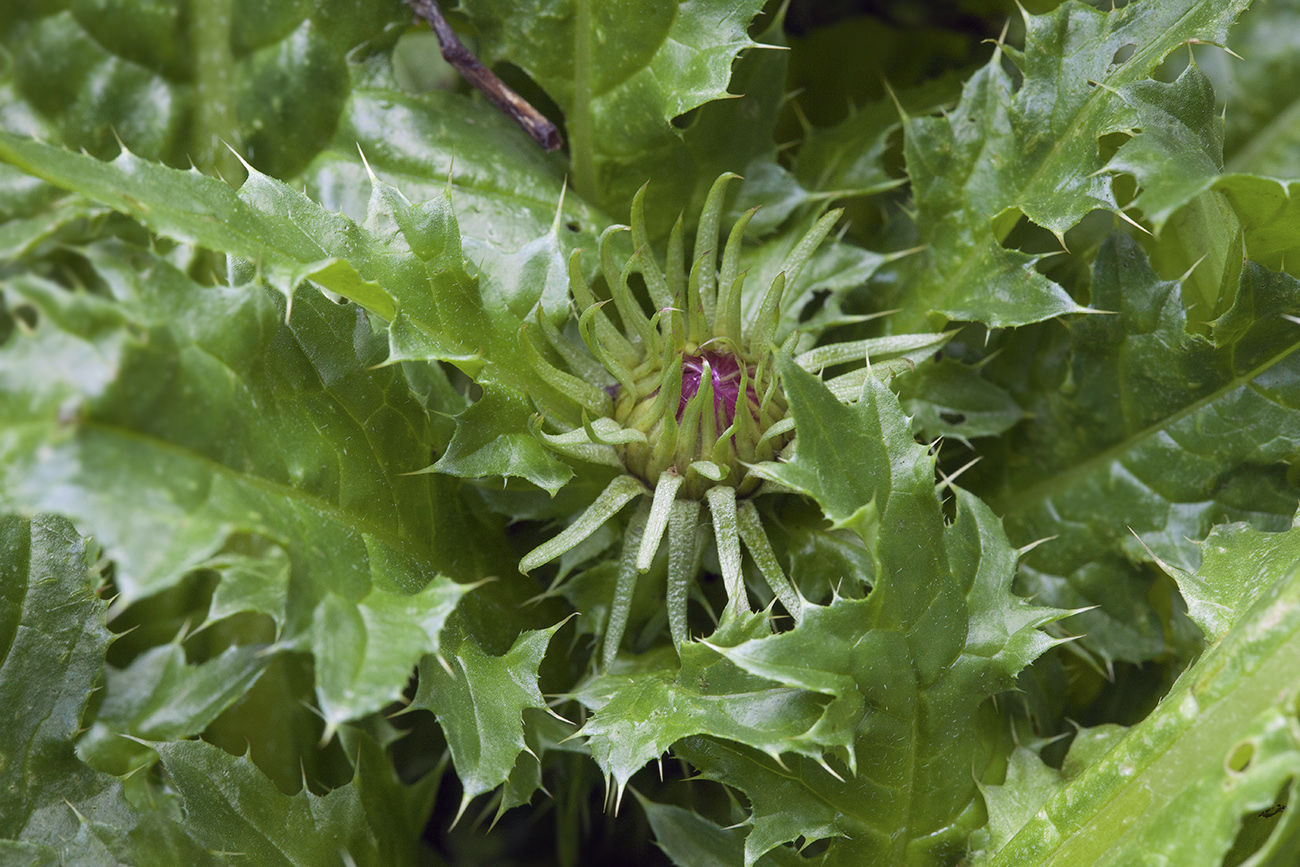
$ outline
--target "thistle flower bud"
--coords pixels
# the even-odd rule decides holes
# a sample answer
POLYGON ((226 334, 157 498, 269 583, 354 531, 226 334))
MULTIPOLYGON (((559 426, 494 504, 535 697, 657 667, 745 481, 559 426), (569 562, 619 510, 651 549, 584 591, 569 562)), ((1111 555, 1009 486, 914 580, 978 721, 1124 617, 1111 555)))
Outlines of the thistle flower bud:
POLYGON ((641 501, 624 530, 624 548, 605 636, 604 662, 611 665, 627 624, 636 575, 651 568, 667 535, 668 622, 676 646, 687 641, 687 587, 697 568, 697 529, 711 525, 730 611, 750 610, 740 561, 742 540, 765 583, 797 622, 802 616, 803 599, 776 559, 753 501, 762 480, 749 467, 776 459, 796 433, 777 377, 772 346, 781 320, 787 275, 796 275, 839 216, 837 211, 823 216, 788 254, 781 272, 748 303, 744 302, 746 274, 740 270, 741 240, 753 211, 742 216, 731 230, 719 263, 715 253, 726 185, 735 175, 722 175, 710 189, 699 223, 695 261, 687 273, 682 219, 669 236, 666 274, 649 250, 643 215, 644 187, 633 200, 631 226, 614 226, 600 235, 599 260, 611 298, 600 301, 582 275, 577 252, 569 260, 569 287, 579 313, 576 329, 589 354, 539 318, 546 346, 532 346, 524 335, 524 350, 547 391, 533 399, 539 411, 533 430, 541 441, 568 459, 617 466, 624 470, 561 532, 525 555, 519 566, 525 572, 563 555, 634 501, 641 501), (612 238, 629 229, 637 251, 626 264, 618 262, 612 238), (627 282, 635 269, 644 280, 653 316, 627 282), (562 358, 569 372, 553 367, 548 358, 562 358))
POLYGON ((776 385, 770 352, 758 363, 750 353, 737 353, 724 348, 702 348, 688 344, 676 349, 669 363, 653 365, 644 379, 648 391, 641 398, 621 388, 615 393, 614 420, 624 427, 642 432, 646 440, 621 446, 621 455, 629 472, 651 483, 667 470, 686 478, 680 494, 700 500, 707 489, 718 482, 735 488, 738 495, 752 493, 759 481, 747 474, 746 465, 771 459, 789 439, 790 432, 769 433, 786 415, 785 399, 778 388, 770 387, 760 394, 762 384, 776 385))

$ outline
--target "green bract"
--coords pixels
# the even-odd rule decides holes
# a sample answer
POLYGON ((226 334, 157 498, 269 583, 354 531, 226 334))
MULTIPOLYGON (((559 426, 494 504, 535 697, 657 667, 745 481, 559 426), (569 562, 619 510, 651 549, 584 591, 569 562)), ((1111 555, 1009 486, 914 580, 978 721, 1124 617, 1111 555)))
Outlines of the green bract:
POLYGON ((743 0, 445 0, 441 8, 466 45, 562 131, 564 149, 545 153, 441 60, 434 37, 400 0, 12 0, 0 3, 0 708, 0 864, 356 865, 629 863, 763 867, 1178 864, 1193 867, 1294 867, 1300 848, 1300 159, 1300 0, 1059 0, 848 4, 743 0))

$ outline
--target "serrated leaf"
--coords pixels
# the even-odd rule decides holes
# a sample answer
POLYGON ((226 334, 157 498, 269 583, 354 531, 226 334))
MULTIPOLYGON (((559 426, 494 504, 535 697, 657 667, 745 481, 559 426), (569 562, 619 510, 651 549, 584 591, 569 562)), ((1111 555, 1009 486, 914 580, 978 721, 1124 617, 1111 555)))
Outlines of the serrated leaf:
POLYGON ((488 656, 472 638, 458 631, 455 640, 449 640, 441 656, 450 671, 432 657, 425 657, 419 668, 419 686, 411 707, 430 710, 436 715, 447 739, 463 790, 459 816, 473 798, 507 782, 518 760, 538 761, 533 757, 521 758, 526 746, 522 716, 525 709, 547 707, 537 684, 538 669, 549 642, 562 623, 546 629, 523 632, 503 656, 488 656))
POLYGON ((444 576, 436 576, 420 592, 410 595, 374 588, 357 602, 330 592, 313 611, 311 646, 316 662, 320 710, 329 732, 347 720, 355 719, 400 699, 412 672, 422 656, 440 653, 440 634, 446 620, 470 586, 459 585, 444 576))
POLYGON ((483 298, 476 280, 465 271, 458 228, 446 195, 414 206, 398 190, 373 178, 369 208, 364 226, 326 210, 278 180, 252 170, 237 195, 224 184, 193 172, 186 173, 142 161, 125 151, 108 164, 0 132, 0 158, 11 160, 40 176, 78 190, 136 218, 156 232, 242 258, 245 263, 232 269, 236 276, 264 276, 290 299, 296 286, 308 278, 390 321, 388 362, 408 360, 451 360, 483 384, 500 384, 544 402, 557 402, 556 388, 534 372, 520 345, 521 320, 503 302, 483 298))
POLYGON ((1262 533, 1244 523, 1219 526, 1199 545, 1203 559, 1201 567, 1194 574, 1175 569, 1173 575, 1188 606, 1188 614, 1200 628, 1209 642, 1216 643, 1224 638, 1244 611, 1268 590, 1279 564, 1300 561, 1300 533, 1262 533))
POLYGON ((11 516, 0 517, 0 647, 0 698, 9 710, 9 722, 0 733, 0 857, 17 864, 127 864, 170 859, 207 867, 216 861, 167 815, 167 804, 152 804, 156 812, 142 812, 132 805, 121 780, 82 764, 73 748, 111 638, 104 624, 107 604, 96 597, 102 575, 92 568, 96 553, 63 517, 43 516, 28 519, 11 516))
POLYGON ((246 863, 264 865, 311 865, 380 864, 378 837, 386 831, 381 816, 367 816, 354 786, 344 786, 320 797, 304 790, 292 796, 283 794, 246 757, 237 758, 201 740, 151 744, 158 753, 167 778, 180 796, 188 826, 196 838, 212 851, 241 853, 246 863))
POLYGON ((272 618, 278 630, 283 628, 286 614, 292 563, 284 549, 277 545, 270 545, 267 550, 255 556, 231 553, 221 554, 206 565, 219 571, 221 576, 213 595, 208 614, 208 621, 214 622, 241 612, 255 612, 265 614, 272 618))
POLYGON ((662 4, 565 2, 559 3, 503 3, 498 0, 467 0, 460 5, 482 34, 484 59, 491 64, 504 59, 526 71, 563 110, 576 190, 587 200, 614 213, 623 213, 634 192, 650 176, 666 173, 664 156, 677 156, 680 134, 670 121, 703 104, 726 96, 732 62, 739 52, 753 45, 744 28, 764 5, 758 1, 680 0, 662 4))
POLYGON ((456 433, 446 451, 430 469, 434 471, 465 478, 478 478, 488 476, 511 476, 525 479, 553 495, 573 477, 573 471, 555 456, 529 429, 529 421, 536 411, 524 398, 504 389, 487 387, 481 397, 457 417, 456 433))
POLYGON ((1073 620, 1090 647, 1108 658, 1142 660, 1165 650, 1164 626, 1144 599, 1153 576, 1136 564, 1149 560, 1146 548, 1177 567, 1194 572, 1200 558, 1194 543, 1218 521, 1247 519, 1274 530, 1286 525, 1296 506, 1296 493, 1278 466, 1296 452, 1300 428, 1293 388, 1300 333, 1280 316, 1300 301, 1300 283, 1249 263, 1243 272, 1236 305, 1216 326, 1221 350, 1188 331, 1177 284, 1157 279, 1135 242, 1115 235, 1098 252, 1093 279, 1093 304, 1118 313, 1077 322, 1056 348, 1036 347, 1039 365, 1032 375, 1042 385, 1035 404, 1027 407, 1036 420, 1022 428, 994 503, 1004 515, 1011 538, 1019 546, 1054 536, 1027 555, 1022 566, 1026 587, 1045 603, 1066 607, 1101 606, 1073 620))
MULTIPOLYGON (((744 855, 744 839, 737 829, 724 829, 695 812, 668 804, 656 803, 638 795, 638 801, 645 812, 658 845, 677 867, 731 867, 742 862, 744 855)), ((757 864, 767 867, 800 865, 803 859, 791 849, 783 847, 766 854, 757 864)))
MULTIPOLYGON (((92 255, 96 269, 122 300, 113 303, 29 277, 9 282, 9 291, 39 311, 36 328, 12 336, 0 354, 0 410, 3 414, 4 501, 16 507, 61 509, 87 523, 116 562, 115 580, 125 603, 173 587, 188 570, 213 564, 213 555, 249 536, 272 540, 287 556, 288 580, 281 617, 286 642, 311 633, 313 613, 326 597, 348 617, 366 618, 356 606, 371 593, 400 608, 440 570, 477 578, 487 566, 480 550, 462 546, 464 516, 445 477, 403 475, 420 464, 436 445, 424 409, 413 400, 398 368, 372 368, 385 349, 365 318, 316 294, 301 298, 290 325, 264 289, 203 288, 149 255, 101 246, 92 255)), ((348 702, 347 716, 373 712, 400 693, 421 651, 407 647, 404 662, 366 676, 365 699, 348 702)), ((353 667, 366 657, 318 659, 318 683, 352 686, 353 667)), ((215 603, 233 604, 218 590, 215 603)))
POLYGON ((1150 80, 1134 82, 1120 89, 1126 101, 1136 112, 1143 132, 1121 146, 1108 165, 1109 170, 1133 173, 1141 188, 1134 205, 1142 208, 1158 233, 1176 208, 1208 187, 1222 169, 1222 127, 1215 116, 1214 94, 1210 82, 1193 62, 1172 84, 1150 80))
POLYGON ((106 673, 105 699, 97 715, 97 721, 108 724, 118 732, 150 740, 179 740, 199 734, 218 715, 251 688, 270 662, 265 646, 249 645, 232 647, 215 657, 197 665, 187 665, 184 649, 177 642, 148 650, 123 669, 109 668, 106 673))
POLYGON ((91 570, 93 555, 66 519, 46 516, 30 520, 9 516, 0 519, 0 647, 0 699, 7 709, 8 723, 0 728, 0 781, 0 837, 59 845, 61 833, 72 835, 78 823, 63 798, 79 802, 103 795, 103 808, 114 816, 124 807, 106 776, 96 774, 77 760, 71 744, 81 725, 81 717, 102 666, 111 636, 104 625, 105 604, 95 596, 99 578, 91 570))
POLYGON ((910 118, 905 125, 905 155, 915 197, 921 240, 929 246, 911 273, 915 280, 895 320, 900 330, 914 330, 934 310, 954 319, 969 319, 995 326, 1026 324, 1080 309, 1067 294, 1033 268, 1035 256, 1001 246, 1019 214, 1061 236, 1091 210, 1117 207, 1097 141, 1109 133, 1132 132, 1138 119, 1120 91, 1147 78, 1168 53, 1189 40, 1220 41, 1247 1, 1180 0, 1176 2, 1137 3, 1107 12, 1072 1, 1045 15, 1027 15, 1025 51, 1014 56, 1025 77, 1017 90, 999 53, 966 84, 960 104, 945 118, 910 118), (1127 46, 1134 50, 1126 60, 1115 60, 1127 46))
MULTIPOLYGON (((770 680, 748 674, 703 644, 693 643, 681 647, 681 665, 667 657, 627 674, 615 672, 596 677, 582 684, 575 697, 596 712, 580 731, 602 771, 612 778, 619 795, 634 772, 662 755, 676 742, 693 735, 706 734, 738 741, 777 757, 788 751, 817 758, 827 748, 846 749, 852 733, 818 730, 826 700, 802 686, 774 685, 770 680)), ((767 633, 766 616, 752 614, 739 618, 744 625, 731 627, 748 634, 767 633)))
POLYGON ((118 140, 144 156, 180 167, 190 163, 239 171, 222 142, 232 145, 264 170, 283 177, 294 175, 326 144, 337 123, 349 87, 348 53, 381 35, 386 27, 404 18, 403 5, 392 0, 360 6, 328 0, 309 4, 277 3, 247 7, 225 0, 189 9, 178 5, 93 2, 37 5, 17 11, 10 26, 3 28, 3 42, 10 53, 17 94, 42 114, 64 144, 102 156, 114 154, 118 140))
POLYGON ((884 161, 891 137, 899 128, 907 115, 917 116, 929 114, 956 100, 960 94, 960 84, 953 76, 948 75, 893 94, 895 99, 886 99, 852 110, 844 120, 833 126, 813 128, 794 157, 792 171, 804 187, 839 197, 867 196, 897 186, 902 181, 888 171, 884 161))
POLYGON ((1213 533, 1207 541, 1205 560, 1197 575, 1199 583, 1236 597, 1237 604, 1222 622, 1221 638, 1185 673, 1156 710, 1099 757, 1083 764, 1078 776, 1058 790, 986 864, 1026 866, 1091 860, 1102 855, 1115 864, 1155 858, 1169 863, 1217 863, 1227 857, 1244 825, 1268 819, 1257 839, 1259 863, 1282 864, 1294 857, 1297 822, 1294 809, 1274 809, 1295 796, 1300 754, 1294 719, 1300 660, 1300 582, 1294 529, 1273 538, 1250 528, 1234 524, 1213 533))
POLYGON ((905 468, 901 463, 891 469, 891 451, 915 453, 909 426, 899 413, 880 413, 878 405, 883 388, 868 377, 866 389, 873 397, 846 406, 830 393, 820 379, 784 357, 777 358, 782 384, 796 421, 798 439, 795 459, 787 463, 761 465, 756 471, 766 477, 814 498, 835 526, 846 526, 869 504, 877 500, 876 510, 885 510, 897 480, 913 490, 923 480, 928 484, 933 475, 932 462, 922 458, 905 468))
POLYGON ((1037 628, 1063 616, 1064 612, 1032 606, 1009 593, 1016 557, 993 513, 971 495, 957 489, 957 520, 945 527, 935 489, 933 459, 914 441, 897 401, 885 387, 869 377, 857 404, 842 405, 817 378, 782 358, 779 369, 796 426, 796 452, 790 462, 765 466, 764 474, 814 498, 834 524, 851 527, 863 540, 874 563, 871 592, 863 599, 835 598, 828 606, 806 605, 800 625, 787 632, 718 647, 717 652, 752 675, 831 697, 813 733, 823 742, 853 738, 845 766, 856 774, 835 776, 805 755, 782 763, 742 747, 693 739, 675 748, 706 776, 743 789, 753 804, 746 864, 783 842, 834 837, 831 857, 870 863, 941 863, 959 849, 977 820, 979 796, 971 777, 985 723, 971 724, 986 699, 1011 685, 1018 671, 1054 643, 1037 628))

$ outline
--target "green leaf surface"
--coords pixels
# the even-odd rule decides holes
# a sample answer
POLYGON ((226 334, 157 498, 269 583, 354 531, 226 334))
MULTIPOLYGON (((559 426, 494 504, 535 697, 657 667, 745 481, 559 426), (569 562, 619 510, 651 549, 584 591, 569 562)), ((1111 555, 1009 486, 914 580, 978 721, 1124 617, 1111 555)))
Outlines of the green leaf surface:
POLYGON ((461 6, 481 35, 483 59, 491 65, 504 59, 519 67, 541 86, 563 111, 576 189, 584 198, 612 212, 623 213, 636 189, 654 174, 664 174, 678 150, 681 135, 671 121, 704 103, 725 97, 733 60, 740 51, 755 44, 744 29, 764 5, 756 0, 682 0, 650 5, 632 2, 592 3, 587 0, 567 0, 561 3, 504 3, 499 0, 463 0, 461 6))
POLYGON ((457 584, 444 576, 435 576, 420 592, 409 595, 374 587, 358 602, 330 592, 318 605, 313 615, 311 645, 318 672, 318 696, 321 714, 329 732, 344 721, 357 718, 400 699, 417 662, 426 655, 439 653, 441 628, 464 594, 473 587, 457 584))
MULTIPOLYGON (((899 331, 915 330, 933 310, 951 319, 975 320, 994 326, 1026 324, 1080 309, 1066 292, 1034 269, 1035 256, 1001 245, 1020 214, 1061 237, 1090 211, 1118 206, 1097 140, 1111 133, 1131 133, 1138 142, 1146 132, 1134 132, 1138 117, 1123 95, 1126 88, 1145 81, 1166 55, 1189 40, 1220 42, 1246 2, 1183 1, 1133 4, 1109 12, 1072 1, 1045 15, 1027 15, 1025 49, 1012 55, 1024 78, 1017 89, 999 53, 966 83, 960 104, 947 116, 910 118, 905 125, 905 157, 915 200, 920 238, 928 247, 911 273, 915 281, 895 318, 899 331)), ((1167 149, 1149 141, 1150 150, 1164 154, 1167 149)))
POLYGON ((294 175, 328 142, 341 113, 349 87, 348 53, 384 36, 386 27, 407 17, 403 5, 395 0, 360 5, 332 0, 307 3, 260 4, 222 0, 194 6, 93 0, 88 2, 42 4, 16 13, 0 31, 0 41, 11 54, 16 95, 34 108, 65 145, 106 157, 116 152, 118 140, 145 157, 184 167, 192 160, 203 167, 239 170, 226 155, 224 141, 264 170, 282 177, 294 175))
POLYGON ((1142 660, 1165 651, 1164 626, 1144 599, 1154 577, 1138 565, 1151 559, 1147 549, 1175 566, 1194 572, 1200 557, 1193 541, 1224 520, 1249 520, 1264 528, 1281 529, 1295 510, 1297 497, 1283 466, 1300 448, 1300 419, 1294 387, 1300 332, 1281 315, 1300 302, 1300 284, 1251 264, 1243 271, 1236 304, 1214 327, 1219 349, 1189 331, 1176 283, 1159 280, 1134 242, 1115 235, 1099 251, 1093 277, 1093 303, 1116 314, 1091 317, 1052 337, 1053 347, 1035 346, 1038 368, 1014 374, 1031 377, 1037 397, 1027 409, 1035 416, 1016 437, 992 501, 1004 516, 1010 537, 1018 546, 1053 537, 1027 554, 1021 566, 1026 588, 1043 602, 1061 607, 1100 606, 1072 621, 1092 648, 1108 658, 1142 660))
POLYGON ((503 656, 489 656, 473 639, 458 631, 455 640, 449 640, 440 659, 426 656, 419 668, 419 685, 411 707, 433 711, 446 735, 454 764, 464 789, 458 817, 472 799, 505 783, 519 761, 539 761, 535 755, 525 759, 520 754, 529 749, 524 738, 523 712, 527 709, 547 707, 537 684, 537 671, 550 640, 562 623, 549 628, 523 632, 503 656))
MULTIPOLYGON (((403 475, 422 464, 436 444, 424 409, 413 400, 398 367, 374 369, 385 348, 364 317, 315 293, 304 293, 287 325, 273 295, 259 289, 203 288, 149 255, 103 245, 89 255, 119 301, 67 290, 32 277, 8 283, 9 295, 39 312, 35 329, 12 335, 1 354, 5 503, 15 507, 60 509, 87 523, 116 562, 116 580, 126 602, 171 588, 189 570, 210 564, 213 555, 248 538, 272 539, 266 571, 280 575, 288 552, 289 582, 280 615, 288 641, 310 632, 314 612, 328 597, 331 611, 350 621, 413 605, 422 617, 442 609, 433 597, 412 596, 440 571, 471 579, 500 567, 455 540, 467 532, 452 479, 403 475)), ((402 690, 421 651, 401 641, 388 665, 372 670, 363 664, 368 656, 335 655, 317 661, 322 703, 338 697, 330 683, 360 688, 353 678, 366 669, 365 700, 349 702, 346 713, 358 715, 378 709, 402 690)), ((230 609, 280 606, 273 588, 271 600, 235 602, 218 590, 213 603, 230 609)), ((433 641, 425 629, 415 643, 433 641)))
MULTIPOLYGON (((553 221, 565 184, 567 166, 557 155, 547 155, 496 108, 454 93, 432 92, 417 95, 403 92, 387 77, 371 73, 355 80, 331 143, 300 175, 310 195, 329 209, 344 212, 357 221, 363 220, 369 207, 370 181, 366 164, 379 176, 402 190, 410 200, 419 202, 451 194, 467 257, 476 263, 519 250, 547 232, 553 221)), ((613 221, 571 191, 565 197, 562 230, 566 242, 595 250, 598 232, 613 221)))
POLYGON ((764 467, 763 474, 814 498, 834 525, 851 527, 864 541, 875 566, 871 590, 865 599, 836 598, 827 606, 807 605, 795 630, 717 648, 721 655, 750 674, 832 698, 815 731, 822 737, 853 737, 847 773, 836 776, 803 756, 783 762, 734 744, 691 739, 676 749, 706 776, 741 788, 753 802, 752 829, 746 840, 746 864, 786 841, 835 837, 832 858, 859 862, 909 864, 945 863, 959 852, 978 815, 980 799, 969 771, 983 760, 982 738, 992 733, 977 713, 988 697, 1010 686, 1019 670, 1054 643, 1037 628, 1063 616, 1063 612, 1032 606, 1009 593, 1016 557, 992 512, 967 492, 957 491, 957 521, 945 527, 934 485, 933 459, 915 442, 895 396, 870 377, 857 404, 841 405, 819 380, 783 358, 779 367, 797 430, 795 456, 788 462, 764 467))
POLYGON ((149 740, 179 740, 199 734, 223 711, 252 687, 270 662, 264 646, 248 645, 231 647, 211 660, 195 665, 187 664, 185 653, 180 644, 172 643, 152 649, 138 657, 124 669, 109 668, 106 672, 105 699, 96 716, 98 722, 109 724, 118 732, 149 740))
POLYGON ((1300 766, 1300 746, 1294 726, 1300 664, 1300 582, 1294 529, 1272 537, 1240 524, 1219 528, 1204 542, 1205 557, 1189 602, 1234 599, 1232 610, 1223 609, 1211 637, 1220 636, 1196 664, 1187 670, 1157 709, 1105 752, 1085 764, 1078 776, 1059 788, 996 855, 981 863, 1030 867, 1040 864, 1128 864, 1154 858, 1170 863, 1236 863, 1253 854, 1252 863, 1279 865, 1293 862, 1300 843, 1295 809, 1272 809, 1294 798, 1300 766), (1247 828, 1254 836, 1252 845, 1234 852, 1247 828))

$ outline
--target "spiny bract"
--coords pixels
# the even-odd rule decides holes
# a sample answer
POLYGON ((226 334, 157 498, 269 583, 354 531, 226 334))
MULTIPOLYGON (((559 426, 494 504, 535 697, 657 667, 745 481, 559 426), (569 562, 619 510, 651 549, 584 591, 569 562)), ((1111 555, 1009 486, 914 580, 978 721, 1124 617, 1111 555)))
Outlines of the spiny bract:
MULTIPOLYGON (((700 219, 693 265, 686 271, 683 222, 680 216, 669 237, 666 269, 662 270, 648 248, 643 216, 644 186, 634 199, 630 226, 609 227, 600 237, 600 264, 612 298, 599 302, 581 274, 578 250, 569 259, 570 293, 580 312, 576 329, 590 356, 541 316, 536 317, 545 342, 522 335, 523 346, 537 374, 574 406, 539 408, 532 430, 542 441, 564 458, 617 465, 622 471, 568 528, 524 556, 518 567, 526 573, 570 551, 633 500, 641 500, 627 527, 603 653, 606 667, 613 661, 625 630, 637 576, 651 567, 665 534, 668 538, 667 618, 675 645, 687 641, 687 593, 698 566, 697 529, 711 523, 730 611, 750 611, 741 568, 741 540, 770 589, 798 622, 804 601, 775 556, 752 498, 768 491, 755 467, 777 458, 793 441, 794 430, 777 377, 773 356, 787 290, 842 212, 824 214, 793 248, 759 299, 745 297, 745 274, 740 271, 741 240, 754 211, 745 212, 731 230, 718 268, 715 251, 727 183, 736 175, 724 174, 712 185, 700 219), (637 250, 621 268, 612 249, 614 234, 630 230, 637 250), (582 422, 558 433, 545 430, 548 409, 582 422), (642 275, 652 314, 648 313, 628 282, 634 270, 642 275), (710 521, 702 514, 701 501, 707 503, 710 521), (757 311, 745 322, 743 310, 757 311)), ((864 359, 873 341, 857 341, 808 351, 794 360, 811 369, 864 359)), ((858 396, 865 371, 858 370, 830 383, 843 400, 858 396)), ((793 354, 799 333, 792 329, 781 350, 793 354)))

